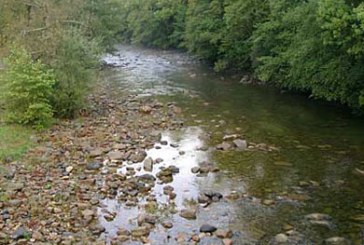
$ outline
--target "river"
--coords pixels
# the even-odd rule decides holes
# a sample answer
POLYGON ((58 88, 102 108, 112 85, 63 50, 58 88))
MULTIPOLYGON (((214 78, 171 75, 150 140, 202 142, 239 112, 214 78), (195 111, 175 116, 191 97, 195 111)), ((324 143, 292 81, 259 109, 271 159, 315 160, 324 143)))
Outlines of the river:
MULTIPOLYGON (((235 244, 264 244, 276 242, 276 234, 284 234, 288 237, 287 244, 320 244, 330 237, 343 237, 347 239, 348 244, 364 244, 364 177, 358 170, 364 170, 364 120, 352 115, 344 109, 318 101, 311 100, 302 95, 282 92, 276 89, 262 86, 239 84, 239 77, 229 76, 223 77, 213 72, 211 68, 180 52, 155 50, 120 45, 115 52, 104 57, 105 61, 114 67, 103 71, 103 78, 122 94, 132 93, 142 97, 151 97, 167 103, 174 102, 182 109, 185 128, 177 132, 163 132, 162 136, 164 140, 178 144, 178 148, 160 145, 154 149, 148 151, 148 155, 154 158, 161 157, 170 165, 174 165, 180 167, 180 172, 172 184, 177 194, 176 203, 177 207, 182 208, 186 202, 195 200, 200 193, 207 190, 217 191, 225 196, 238 195, 242 197, 232 201, 227 198, 200 211, 196 221, 188 221, 175 214, 171 218, 175 224, 173 229, 167 232, 162 229, 155 230, 150 237, 152 241, 171 243, 165 240, 167 233, 173 235, 190 231, 204 223, 212 223, 219 227, 234 230, 235 244), (257 150, 231 150, 223 151, 215 150, 215 146, 223 142, 223 136, 237 134, 257 150), (204 161, 213 162, 221 171, 202 178, 191 173, 190 169, 204 161), (325 214, 324 218, 307 216, 314 213, 325 214), (208 151, 200 151, 200 147, 207 147, 208 151)), ((138 210, 119 206, 116 201, 108 200, 105 204, 120 213, 113 222, 101 221, 111 238, 119 227, 130 225, 126 218, 137 214, 138 210)), ((157 196, 163 192, 163 188, 157 185, 154 191, 157 196)), ((158 202, 165 203, 161 194, 158 202)))

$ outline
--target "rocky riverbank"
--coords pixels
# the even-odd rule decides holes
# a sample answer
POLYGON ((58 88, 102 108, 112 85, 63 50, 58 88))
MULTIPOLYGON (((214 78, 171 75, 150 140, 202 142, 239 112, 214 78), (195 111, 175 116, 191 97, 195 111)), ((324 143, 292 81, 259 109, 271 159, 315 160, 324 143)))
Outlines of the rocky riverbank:
MULTIPOLYGON (((201 193, 197 201, 180 210, 174 201, 177 194, 169 183, 173 182, 173 176, 179 173, 179 167, 171 165, 167 167, 157 166, 165 160, 161 158, 147 158, 147 151, 154 148, 159 149, 166 146, 177 150, 178 145, 161 139, 161 131, 182 129, 183 122, 180 118, 181 109, 173 103, 164 104, 152 99, 140 99, 131 95, 119 99, 106 92, 109 88, 101 86, 95 94, 90 97, 90 109, 83 112, 83 117, 73 121, 62 121, 47 131, 37 136, 38 146, 34 148, 20 161, 7 164, 0 185, 0 207, 1 211, 0 228, 0 244, 21 244, 34 243, 65 244, 83 243, 102 244, 108 243, 117 244, 129 241, 148 243, 148 235, 158 225, 167 230, 173 228, 173 222, 161 219, 155 212, 160 207, 158 198, 153 192, 155 185, 163 185, 163 192, 166 197, 166 206, 170 214, 177 214, 182 218, 189 220, 197 219, 199 202, 206 207, 211 203, 220 201, 222 194, 213 192, 201 193), (107 237, 100 235, 108 231, 100 224, 100 219, 112 222, 118 214, 108 211, 102 200, 115 200, 126 208, 137 207, 139 211, 137 217, 123 217, 127 219, 137 219, 137 224, 133 229, 119 228, 115 237, 107 237), (141 170, 150 173, 140 174, 141 170)), ((189 242, 194 243, 206 241, 204 244, 232 244, 232 231, 216 227, 209 224, 204 224, 192 234, 179 233, 174 237, 165 237, 165 239, 180 243, 189 242)), ((219 170, 208 162, 199 167, 195 167, 190 170, 192 174, 198 174, 202 177, 219 170)), ((185 151, 178 151, 178 155, 184 155, 185 151)))

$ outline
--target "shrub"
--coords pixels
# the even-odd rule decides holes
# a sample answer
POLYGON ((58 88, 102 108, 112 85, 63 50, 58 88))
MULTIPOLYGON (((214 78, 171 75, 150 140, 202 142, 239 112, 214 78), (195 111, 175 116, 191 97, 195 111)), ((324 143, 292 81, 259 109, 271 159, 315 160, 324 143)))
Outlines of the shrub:
POLYGON ((11 53, 5 61, 6 68, 2 77, 1 78, 3 95, 1 96, 4 102, 6 116, 9 121, 23 124, 32 125, 38 128, 42 128, 48 125, 52 121, 53 111, 50 101, 50 97, 53 93, 53 86, 55 83, 55 76, 52 70, 49 69, 39 61, 33 61, 31 57, 24 48, 13 48, 11 53))
POLYGON ((98 63, 98 46, 96 42, 87 40, 84 36, 79 33, 77 29, 71 29, 64 34, 56 52, 57 54, 56 58, 51 65, 55 72, 57 80, 55 86, 55 90, 56 92, 52 98, 52 103, 55 115, 59 117, 66 117, 70 118, 74 117, 76 112, 84 106, 84 100, 93 76, 93 72, 98 63))

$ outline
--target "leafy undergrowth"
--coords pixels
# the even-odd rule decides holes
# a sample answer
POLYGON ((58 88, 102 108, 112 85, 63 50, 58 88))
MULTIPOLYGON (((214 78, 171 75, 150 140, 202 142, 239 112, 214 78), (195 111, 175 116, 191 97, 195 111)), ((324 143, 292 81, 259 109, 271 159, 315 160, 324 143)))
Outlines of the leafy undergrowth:
POLYGON ((14 125, 0 124, 0 160, 8 159, 15 160, 21 157, 29 148, 32 144, 30 139, 33 132, 30 128, 18 125, 14 125))

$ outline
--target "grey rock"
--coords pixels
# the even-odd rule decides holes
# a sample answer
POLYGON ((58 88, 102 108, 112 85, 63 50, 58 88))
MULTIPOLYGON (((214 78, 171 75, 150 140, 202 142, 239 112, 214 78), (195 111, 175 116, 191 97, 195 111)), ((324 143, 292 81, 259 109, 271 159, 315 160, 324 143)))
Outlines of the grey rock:
POLYGON ((31 236, 30 235, 30 234, 24 227, 20 226, 20 227, 16 229, 14 233, 12 235, 12 239, 17 240, 31 236))
POLYGON ((211 225, 207 224, 203 224, 200 228, 200 232, 209 233, 215 232, 217 229, 217 228, 211 225))
POLYGON ((145 159, 144 162, 143 167, 145 171, 152 172, 153 170, 153 163, 154 165, 153 159, 149 157, 150 158, 145 159))
POLYGON ((94 163, 89 163, 86 165, 86 169, 89 170, 97 170, 101 168, 102 168, 103 165, 101 163, 97 162, 92 162, 94 163))
POLYGON ((220 239, 216 237, 212 237, 206 236, 204 237, 200 240, 199 245, 224 245, 223 241, 220 239))
POLYGON ((247 141, 245 140, 237 139, 233 141, 234 146, 238 149, 241 150, 246 150, 248 146, 247 141))

